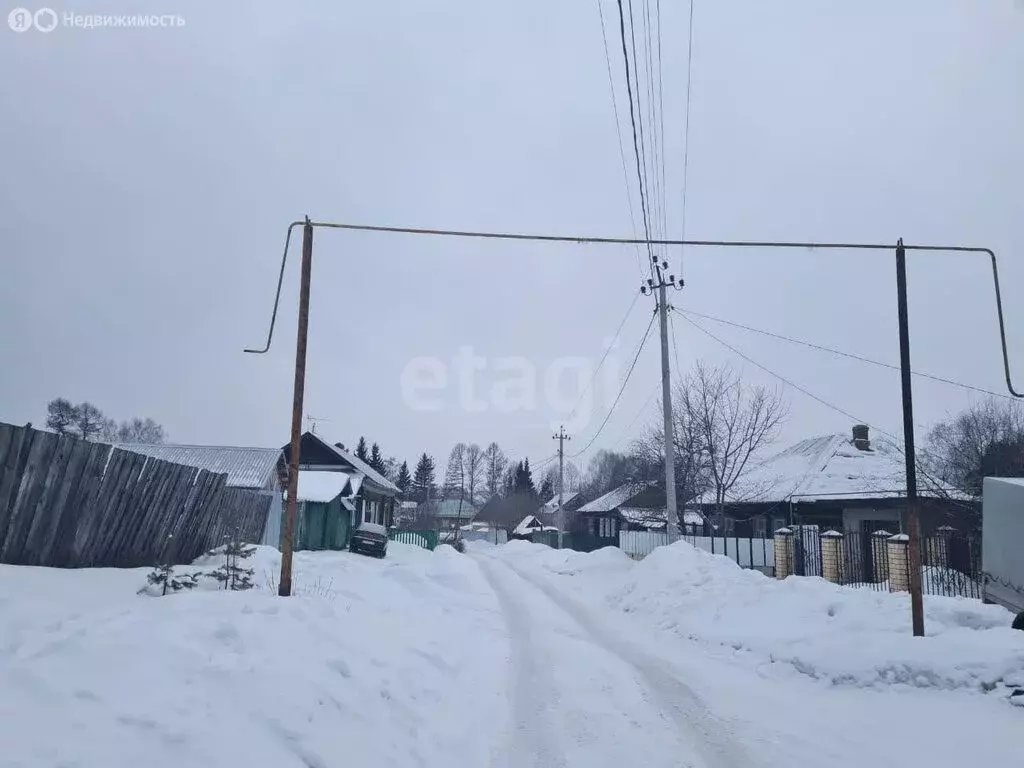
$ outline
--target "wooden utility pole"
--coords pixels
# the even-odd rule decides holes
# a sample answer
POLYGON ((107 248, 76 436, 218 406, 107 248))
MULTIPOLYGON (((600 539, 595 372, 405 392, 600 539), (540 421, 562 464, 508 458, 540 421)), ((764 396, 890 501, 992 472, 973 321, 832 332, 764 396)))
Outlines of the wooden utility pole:
POLYGON ((913 636, 924 636, 924 625, 919 523, 913 414, 907 291, 906 256, 903 240, 899 239, 896 250, 898 315, 901 368, 905 463, 907 494, 907 516, 909 540, 908 551, 908 577, 911 602, 913 636))
POLYGON ((557 519, 558 531, 558 548, 563 549, 564 513, 563 505, 564 493, 564 441, 572 438, 564 433, 564 426, 560 426, 559 432, 553 436, 553 439, 558 439, 559 443, 558 456, 559 454, 559 483, 557 519))
POLYGON ((292 569, 294 538, 298 505, 297 501, 306 359, 313 236, 313 227, 307 215, 303 228, 303 238, 298 323, 293 399, 287 507, 282 548, 282 557, 278 596, 290 596, 292 589, 292 569))

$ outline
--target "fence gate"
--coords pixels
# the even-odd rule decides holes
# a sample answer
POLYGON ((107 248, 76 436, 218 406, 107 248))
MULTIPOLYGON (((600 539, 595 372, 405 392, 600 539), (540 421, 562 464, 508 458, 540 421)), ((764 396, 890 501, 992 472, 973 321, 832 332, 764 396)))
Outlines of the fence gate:
POLYGON ((805 576, 823 576, 820 529, 818 525, 797 525, 792 528, 793 532, 794 552, 794 568, 796 575, 805 576))

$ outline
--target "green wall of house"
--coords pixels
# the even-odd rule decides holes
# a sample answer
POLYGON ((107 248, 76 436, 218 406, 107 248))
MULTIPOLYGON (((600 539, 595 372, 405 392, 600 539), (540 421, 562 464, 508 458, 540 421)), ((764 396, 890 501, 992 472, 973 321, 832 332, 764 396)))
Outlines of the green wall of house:
MULTIPOLYGON (((328 503, 310 502, 302 502, 299 510, 294 550, 342 550, 348 546, 351 531, 350 514, 342 505, 338 498, 328 503)), ((282 539, 284 534, 282 525, 282 539)))

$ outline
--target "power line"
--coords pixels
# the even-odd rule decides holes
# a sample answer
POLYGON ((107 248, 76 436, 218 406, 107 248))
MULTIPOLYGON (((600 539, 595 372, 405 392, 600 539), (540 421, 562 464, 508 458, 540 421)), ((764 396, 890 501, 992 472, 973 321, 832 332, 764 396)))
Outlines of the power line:
POLYGON ((640 80, 635 31, 635 19, 633 11, 632 0, 628 0, 630 23, 630 34, 633 59, 632 77, 635 85, 636 109, 636 120, 639 127, 639 146, 642 169, 642 175, 641 182, 643 195, 642 199, 645 218, 645 224, 648 232, 654 232, 652 221, 650 187, 649 183, 643 108, 641 94, 640 80))
POLYGON ((648 255, 652 256, 650 228, 648 218, 643 175, 641 168, 641 155, 638 142, 638 135, 636 121, 634 114, 634 100, 630 74, 629 59, 626 42, 624 13, 622 0, 617 0, 620 22, 620 33, 625 70, 627 90, 629 101, 634 150, 641 203, 643 223, 648 255))
POLYGON ((636 365, 653 325, 656 314, 652 314, 651 319, 646 329, 636 353, 624 380, 616 397, 598 430, 588 443, 578 452, 573 454, 572 458, 577 458, 588 450, 600 435, 604 428, 607 424, 619 401, 636 365))
MULTIPOLYGON (((676 309, 680 314, 696 316, 701 318, 809 348, 896 371, 901 371, 900 366, 876 360, 852 353, 779 334, 710 315, 689 310, 676 309)), ((911 371, 912 375, 1000 398, 1014 399, 1007 395, 954 380, 923 372, 911 371)))
MULTIPOLYGON (((695 0, 690 0, 689 9, 687 62, 687 73, 685 107, 684 142, 683 174, 682 189, 682 216, 681 239, 685 240, 686 234, 686 213, 688 170, 689 129, 690 117, 692 62, 693 36, 693 12, 695 0)), ((685 264, 684 259, 684 248, 680 249, 680 275, 682 278, 685 264)))
MULTIPOLYGON (((630 216, 631 231, 636 233, 635 215, 630 188, 624 146, 621 133, 620 120, 615 92, 615 88, 607 37, 606 26, 603 14, 602 0, 596 0, 600 19, 604 51, 606 59, 607 71, 620 157, 630 216)), ((642 262, 639 245, 636 245, 636 251, 638 267, 642 273, 642 262)))
POLYGON ((659 123, 661 154, 660 168, 661 172, 662 210, 662 232, 667 234, 667 197, 665 171, 664 116, 663 81, 662 42, 660 0, 656 1, 657 46, 658 95, 659 109, 659 123))
POLYGON ((738 349, 714 334, 684 314, 680 312, 684 320, 744 360, 787 385, 813 399, 823 405, 841 414, 850 419, 855 423, 866 423, 847 411, 821 398, 783 376, 754 360, 738 349))
MULTIPOLYGON (((272 342, 292 231, 301 226, 310 229, 334 229, 352 231, 534 242, 593 244, 685 246, 779 249, 886 251, 893 250, 894 245, 879 243, 822 242, 731 240, 644 239, 603 237, 580 235, 551 235, 472 230, 448 230, 434 228, 387 226, 324 221, 311 221, 308 217, 303 221, 293 221, 288 227, 267 338, 263 348, 245 348, 246 353, 266 354, 272 342)), ((1010 394, 1017 398, 1024 398, 1024 393, 1017 392, 1013 385, 1010 368, 996 252, 989 247, 953 245, 904 245, 901 240, 899 246, 905 251, 942 252, 986 255, 990 261, 996 305, 999 339, 1005 379, 1010 394)))
POLYGON ((584 397, 593 385, 598 373, 618 338, 625 324, 639 300, 640 294, 636 293, 632 302, 614 334, 612 341, 607 347, 592 375, 590 381, 585 389, 581 393, 578 401, 568 415, 567 420, 571 420, 582 402, 584 397))
MULTIPOLYGON (((900 443, 900 439, 890 432, 856 416, 842 408, 821 398, 803 387, 759 363, 691 319, 683 315, 683 319, 749 363, 828 408, 837 412, 856 423, 865 424, 891 440, 893 445, 898 452, 906 457, 906 450, 900 443)), ((940 489, 944 486, 941 481, 927 471, 917 456, 913 456, 913 463, 916 470, 932 483, 934 489, 940 489)), ((949 498, 950 503, 958 504, 956 500, 949 498)))
MULTIPOLYGON (((650 0, 642 0, 642 11, 641 15, 644 32, 644 56, 646 67, 648 106, 648 126, 651 139, 651 155, 650 172, 649 191, 653 187, 654 201, 652 207, 653 228, 656 233, 664 234, 663 221, 662 191, 660 186, 659 163, 659 142, 653 66, 653 52, 650 13, 650 0)), ((643 140, 643 126, 641 122, 641 136, 643 140)))

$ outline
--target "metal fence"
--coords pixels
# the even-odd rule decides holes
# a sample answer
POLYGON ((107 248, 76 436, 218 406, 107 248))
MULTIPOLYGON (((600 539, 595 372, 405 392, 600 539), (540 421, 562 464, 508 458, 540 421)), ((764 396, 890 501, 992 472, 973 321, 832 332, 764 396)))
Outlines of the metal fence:
MULTIPOLYGON (((680 537, 695 547, 714 554, 719 554, 734 560, 741 567, 759 570, 769 575, 774 575, 775 559, 774 539, 760 537, 713 536, 701 526, 688 525, 680 537)), ((668 536, 665 532, 645 531, 620 531, 618 545, 630 558, 638 560, 643 559, 658 547, 669 544, 668 536)))
MULTIPOLYGON (((865 587, 881 591, 904 591, 910 570, 907 536, 897 536, 886 530, 820 534, 813 526, 794 526, 793 531, 793 574, 805 576, 820 576, 844 585, 865 587), (834 539, 836 565, 831 573, 824 553, 830 545, 821 545, 830 538, 834 539)), ((926 594, 980 599, 982 595, 981 542, 978 536, 945 528, 930 536, 920 537, 922 592, 926 594)))

